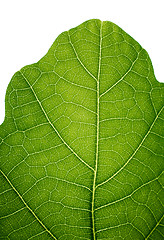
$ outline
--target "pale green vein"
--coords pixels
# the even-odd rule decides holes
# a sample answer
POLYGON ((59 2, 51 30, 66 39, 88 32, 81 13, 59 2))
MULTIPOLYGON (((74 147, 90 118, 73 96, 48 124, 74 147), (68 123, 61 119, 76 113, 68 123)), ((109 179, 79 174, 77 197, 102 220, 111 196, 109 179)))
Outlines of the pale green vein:
POLYGON ((122 223, 124 224, 120 224, 115 226, 107 227, 103 229, 98 230, 95 232, 100 233, 98 232, 106 231, 112 229, 117 228, 121 226, 129 225, 131 223, 122 223))
POLYGON ((43 231, 39 233, 32 236, 33 237, 28 238, 28 240, 33 239, 33 238, 41 235, 46 232, 44 231, 43 231))
POLYGON ((70 184, 75 185, 75 186, 83 188, 89 190, 91 192, 93 191, 89 188, 83 185, 76 183, 66 180, 55 177, 49 176, 49 178, 56 179, 56 180, 64 182, 70 184))
POLYGON ((103 208, 113 205, 117 203, 125 200, 133 196, 137 191, 146 186, 152 183, 153 182, 158 180, 163 173, 163 171, 159 176, 143 184, 137 188, 132 192, 128 195, 124 197, 114 201, 101 206, 96 208, 95 211, 97 211, 103 208))
POLYGON ((121 224, 114 226, 109 227, 102 229, 98 230, 97 233, 105 231, 112 229, 119 228, 119 227, 129 225, 135 229, 144 237, 145 237, 143 233, 131 223, 129 222, 121 224))
POLYGON ((97 185, 96 188, 97 188, 103 185, 108 182, 112 179, 123 170, 135 155, 141 147, 147 137, 151 131, 155 123, 162 111, 164 107, 162 107, 160 111, 158 113, 150 127, 140 143, 136 149, 131 156, 120 169, 109 178, 105 181, 97 185))
POLYGON ((30 221, 30 223, 25 224, 25 225, 13 230, 7 235, 7 239, 11 240, 10 236, 14 233, 15 236, 18 232, 18 235, 20 231, 23 230, 23 231, 26 230, 33 225, 36 221, 36 219, 32 220, 34 221, 30 221))
POLYGON ((14 212, 13 212, 10 214, 0 217, 0 220, 3 219, 7 218, 16 214, 20 212, 25 209, 27 208, 25 207, 24 207, 20 209, 14 212))
POLYGON ((83 188, 91 192, 92 192, 92 190, 86 186, 76 183, 63 179, 56 177, 50 176, 46 176, 36 181, 33 186, 30 186, 32 187, 28 189, 23 195, 27 194, 27 192, 28 192, 41 181, 43 181, 45 179, 54 179, 58 181, 64 182, 64 183, 72 185, 83 188))
MULTIPOLYGON (((87 212, 91 212, 91 210, 89 209, 82 208, 74 207, 66 205, 61 202, 54 202, 58 204, 59 204, 65 208, 67 208, 73 210, 83 211, 87 212)), ((52 200, 51 202, 53 202, 52 200)), ((50 202, 50 201, 49 200, 49 202, 50 202)))
POLYGON ((56 133, 58 136, 71 152, 84 164, 93 171, 95 170, 79 156, 66 142, 59 133, 50 120, 40 101, 37 96, 32 86, 31 85, 28 80, 21 71, 20 72, 27 83, 32 91, 37 101, 40 106, 40 107, 44 114, 48 122, 53 129, 56 133))
POLYGON ((82 105, 72 102, 67 102, 65 101, 66 104, 71 104, 84 109, 89 112, 94 114, 98 114, 97 113, 86 107, 82 105))
POLYGON ((44 224, 38 217, 34 212, 25 201, 17 190, 13 185, 11 182, 2 170, 0 170, 1 173, 7 181, 11 187, 19 197, 23 203, 26 207, 31 213, 39 223, 46 231, 53 239, 57 240, 57 239, 44 224))
POLYGON ((103 24, 101 21, 100 34, 100 43, 99 60, 98 72, 97 89, 97 131, 96 148, 96 152, 95 169, 93 182, 93 186, 92 201, 92 225, 93 235, 93 239, 96 240, 96 236, 95 223, 95 216, 94 212, 95 204, 95 191, 97 172, 98 165, 98 161, 99 153, 98 155, 99 147, 98 149, 99 143, 99 86, 100 78, 101 62, 101 55, 102 49, 101 51, 102 43, 102 24, 103 24))
POLYGON ((68 32, 69 43, 70 43, 77 58, 79 62, 84 69, 93 79, 97 81, 96 77, 90 72, 82 62, 79 57, 75 48, 71 40, 71 38, 68 30, 67 34, 68 32))
POLYGON ((137 56, 133 63, 131 65, 128 71, 114 84, 103 93, 100 95, 100 98, 110 91, 111 90, 125 78, 132 69, 138 58, 140 53, 142 50, 139 52, 138 52, 137 56))
POLYGON ((160 224, 160 222, 163 220, 164 214, 160 219, 155 226, 148 235, 145 239, 145 240, 149 239, 149 238, 156 229, 160 224))
POLYGON ((66 82, 67 82, 71 85, 73 85, 77 87, 92 91, 96 92, 96 90, 92 88, 81 85, 78 84, 70 81, 64 77, 59 75, 56 71, 53 71, 53 73, 57 75, 59 78, 60 79, 61 79, 66 82))

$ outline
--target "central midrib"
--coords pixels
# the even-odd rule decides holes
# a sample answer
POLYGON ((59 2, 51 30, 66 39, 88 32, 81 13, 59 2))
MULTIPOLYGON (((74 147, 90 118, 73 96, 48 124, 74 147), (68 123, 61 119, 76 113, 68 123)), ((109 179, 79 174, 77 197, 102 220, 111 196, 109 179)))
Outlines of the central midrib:
POLYGON ((99 102, 100 98, 99 89, 100 76, 101 60, 101 53, 102 37, 102 26, 103 22, 101 22, 100 31, 100 42, 99 59, 98 73, 97 82, 97 103, 97 127, 96 134, 97 138, 96 139, 96 152, 95 167, 94 174, 93 185, 92 202, 92 211, 91 209, 92 215, 92 224, 93 240, 96 240, 96 236, 95 223, 95 217, 94 213, 95 205, 95 197, 96 181, 97 174, 98 160, 98 154, 99 148, 98 150, 99 142, 99 102))

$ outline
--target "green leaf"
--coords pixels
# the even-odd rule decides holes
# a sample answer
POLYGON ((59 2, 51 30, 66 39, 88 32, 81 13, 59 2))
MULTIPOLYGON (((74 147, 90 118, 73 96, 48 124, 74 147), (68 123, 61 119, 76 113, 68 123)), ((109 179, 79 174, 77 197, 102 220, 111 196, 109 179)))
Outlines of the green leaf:
POLYGON ((155 78, 151 61, 147 53, 138 43, 115 24, 98 20, 89 20, 75 28, 61 34, 55 41, 46 55, 37 63, 24 67, 14 75, 8 87, 6 95, 6 113, 5 120, 0 127, 0 162, 1 166, 0 221, 0 239, 21 240, 47 240, 51 239, 60 240, 102 240, 113 239, 117 240, 152 239, 156 240, 163 239, 164 233, 163 226, 164 222, 163 215, 164 193, 162 189, 164 178, 162 173, 164 166, 163 155, 163 92, 163 84, 158 82, 155 78))

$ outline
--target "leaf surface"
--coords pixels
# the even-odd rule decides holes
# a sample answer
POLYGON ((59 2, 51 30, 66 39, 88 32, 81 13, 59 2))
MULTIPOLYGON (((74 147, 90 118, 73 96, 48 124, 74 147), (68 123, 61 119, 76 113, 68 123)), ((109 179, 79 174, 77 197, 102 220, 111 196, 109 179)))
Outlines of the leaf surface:
POLYGON ((52 239, 59 240, 91 240, 124 239, 128 240, 141 239, 163 239, 164 234, 163 227, 164 222, 163 215, 164 196, 162 188, 164 180, 162 171, 164 166, 163 155, 163 84, 158 82, 155 78, 151 61, 146 51, 132 38, 115 24, 98 20, 89 20, 74 28, 61 34, 55 41, 46 55, 37 63, 24 67, 14 75, 8 87, 6 95, 6 113, 5 120, 0 127, 0 163, 1 167, 0 220, 0 239, 21 240, 29 239, 38 240, 47 240, 52 239))

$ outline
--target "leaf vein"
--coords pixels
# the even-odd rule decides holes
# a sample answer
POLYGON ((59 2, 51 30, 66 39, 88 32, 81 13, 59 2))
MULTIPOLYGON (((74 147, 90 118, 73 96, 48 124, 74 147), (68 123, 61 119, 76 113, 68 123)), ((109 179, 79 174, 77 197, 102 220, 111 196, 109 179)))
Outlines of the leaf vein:
POLYGON ((96 77, 90 72, 82 62, 79 57, 75 48, 71 40, 71 38, 69 32, 70 31, 67 31, 70 45, 71 45, 75 54, 77 58, 77 59, 86 72, 95 80, 97 81, 96 77))
POLYGON ((109 178, 103 182, 97 185, 96 188, 97 188, 103 185, 108 182, 112 179, 123 170, 135 155, 138 151, 144 142, 147 137, 151 131, 151 130, 153 127, 155 123, 158 118, 164 107, 162 107, 156 116, 153 122, 145 135, 140 143, 136 149, 130 157, 120 169, 116 172, 109 178))
POLYGON ((156 229, 160 224, 160 222, 163 220, 164 214, 159 220, 155 226, 148 235, 145 239, 145 240, 149 239, 149 238, 156 229))
POLYGON ((139 53, 143 50, 140 50, 140 52, 138 52, 136 59, 134 61, 127 72, 114 84, 103 93, 100 95, 100 98, 110 91, 111 90, 125 78, 127 74, 131 71, 139 56, 139 53))
POLYGON ((30 87, 37 101, 40 106, 40 107, 44 114, 48 122, 51 126, 58 136, 71 152, 84 164, 93 171, 95 170, 79 156, 66 142, 59 133, 50 120, 40 101, 37 96, 33 88, 30 84, 29 82, 22 72, 20 70, 20 72, 27 83, 30 87))
POLYGON ((39 223, 49 234, 53 239, 57 240, 57 239, 50 231, 45 225, 34 212, 25 201, 23 198, 14 186, 9 179, 1 169, 0 171, 1 173, 7 181, 11 187, 19 197, 23 203, 26 207, 32 214, 39 223))
POLYGON ((95 223, 95 218, 94 213, 95 209, 95 197, 96 183, 97 171, 98 165, 98 161, 99 153, 98 155, 99 149, 99 117, 99 98, 100 100, 99 91, 100 74, 101 66, 101 62, 102 46, 102 26, 103 22, 101 22, 100 33, 100 44, 99 57, 99 61, 97 83, 97 131, 96 148, 96 154, 95 167, 93 183, 93 187, 92 202, 92 225, 93 235, 93 239, 96 240, 96 236, 95 223))
POLYGON ((132 191, 134 192, 132 192, 128 195, 124 197, 114 201, 101 206, 96 208, 95 211, 96 211, 109 206, 124 200, 130 197, 132 197, 132 195, 142 188, 149 184, 150 184, 155 181, 157 181, 163 172, 159 175, 159 176, 143 184, 134 190, 132 191))

